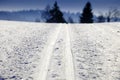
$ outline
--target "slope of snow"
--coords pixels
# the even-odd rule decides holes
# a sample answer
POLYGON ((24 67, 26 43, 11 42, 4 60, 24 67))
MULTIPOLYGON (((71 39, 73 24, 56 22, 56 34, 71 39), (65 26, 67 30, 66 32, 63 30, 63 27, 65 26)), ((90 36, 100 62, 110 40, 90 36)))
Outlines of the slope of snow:
POLYGON ((113 23, 93 24, 56 24, 34 23, 23 22, 5 21, 0 21, 0 80, 120 80, 120 23, 113 23))

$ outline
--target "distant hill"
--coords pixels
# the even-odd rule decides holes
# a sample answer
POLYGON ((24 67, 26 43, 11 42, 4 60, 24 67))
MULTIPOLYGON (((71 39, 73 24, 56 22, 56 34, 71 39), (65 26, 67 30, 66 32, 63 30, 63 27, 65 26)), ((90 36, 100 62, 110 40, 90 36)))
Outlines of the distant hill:
MULTIPOLYGON (((40 22, 44 22, 44 19, 41 18, 41 13, 45 10, 25 10, 21 11, 16 11, 12 12, 6 11, 0 11, 0 20, 7 20, 20 21, 26 21, 35 22, 36 20, 40 20, 40 22)), ((64 16, 67 22, 69 16, 71 16, 73 18, 74 22, 78 22, 79 20, 80 13, 73 13, 67 12, 63 12, 64 16)))
MULTIPOLYGON (((41 17, 41 13, 45 11, 43 10, 23 10, 21 11, 15 11, 11 12, 7 11, 0 11, 0 20, 7 20, 18 21, 22 21, 35 22, 36 21, 45 22, 43 18, 41 17)), ((79 22, 79 18, 81 14, 82 13, 77 12, 79 13, 64 12, 63 12, 65 20, 68 21, 68 18, 71 17, 75 23, 78 23, 79 22)), ((97 16, 94 15, 94 22, 95 22, 99 21, 97 20, 97 16)), ((113 19, 110 21, 114 22, 114 19, 113 19)), ((120 21, 120 19, 117 20, 120 21)))
POLYGON ((35 19, 39 18, 37 19, 41 19, 41 14, 42 10, 25 10, 23 11, 10 12, 4 11, 0 11, 0 19, 3 20, 9 20, 22 21, 35 21, 35 19))

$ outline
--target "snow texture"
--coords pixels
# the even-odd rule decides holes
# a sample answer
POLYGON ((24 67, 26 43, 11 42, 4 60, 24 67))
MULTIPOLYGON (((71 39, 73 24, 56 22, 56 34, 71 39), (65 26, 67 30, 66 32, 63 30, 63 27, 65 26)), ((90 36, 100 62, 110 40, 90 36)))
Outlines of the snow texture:
POLYGON ((86 24, 53 24, 25 22, 5 21, 0 21, 0 80, 120 80, 120 23, 116 23, 86 24))

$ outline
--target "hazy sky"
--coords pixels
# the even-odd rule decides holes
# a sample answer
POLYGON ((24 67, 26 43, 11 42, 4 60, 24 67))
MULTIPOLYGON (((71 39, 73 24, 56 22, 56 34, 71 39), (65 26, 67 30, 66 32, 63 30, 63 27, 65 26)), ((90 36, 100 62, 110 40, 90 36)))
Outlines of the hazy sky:
MULTIPOLYGON (((61 10, 64 11, 79 12, 81 12, 86 2, 89 1, 91 2, 93 10, 96 12, 100 12, 105 11, 111 7, 115 7, 120 8, 120 0, 56 0, 57 1, 59 5, 61 10)), ((0 10, 4 10, 5 11, 10 10, 8 11, 16 10, 31 9, 44 9, 47 4, 50 4, 52 6, 55 1, 55 0, 0 0, 0 10)))

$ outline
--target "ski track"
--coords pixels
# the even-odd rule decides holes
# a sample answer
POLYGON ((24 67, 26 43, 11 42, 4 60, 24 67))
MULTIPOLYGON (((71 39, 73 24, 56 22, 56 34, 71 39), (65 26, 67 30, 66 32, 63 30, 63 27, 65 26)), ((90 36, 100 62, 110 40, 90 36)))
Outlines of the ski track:
POLYGON ((25 22, 5 21, 0 21, 0 80, 4 79, 7 80, 120 80, 120 23, 113 23, 93 24, 56 24, 34 23, 25 22))
POLYGON ((49 66, 50 62, 49 64, 51 57, 54 46, 59 34, 60 34, 61 27, 58 26, 58 30, 57 28, 56 33, 55 33, 50 37, 52 38, 49 45, 47 47, 44 51, 45 52, 42 52, 46 54, 42 57, 41 61, 42 60, 40 65, 40 69, 37 74, 36 72, 37 77, 36 75, 35 79, 36 78, 35 80, 46 80, 47 76, 48 68, 49 70, 49 66), (53 38, 53 36, 54 36, 54 37, 53 38), (39 74, 40 75, 38 75, 38 74, 39 74))
POLYGON ((66 75, 66 80, 75 80, 74 70, 74 66, 73 55, 71 51, 71 42, 70 37, 71 39, 70 35, 71 29, 68 25, 64 26, 67 28, 65 29, 66 35, 66 43, 65 41, 66 48, 65 57, 66 61, 65 59, 66 67, 65 65, 66 75))
POLYGON ((47 80, 66 80, 65 73, 65 62, 64 64, 65 60, 65 56, 64 58, 65 52, 65 44, 64 46, 65 42, 65 30, 62 28, 64 27, 62 27, 59 34, 54 46, 53 50, 53 54, 52 54, 50 62, 47 76, 47 80), (62 33, 64 34, 61 34, 62 33))

